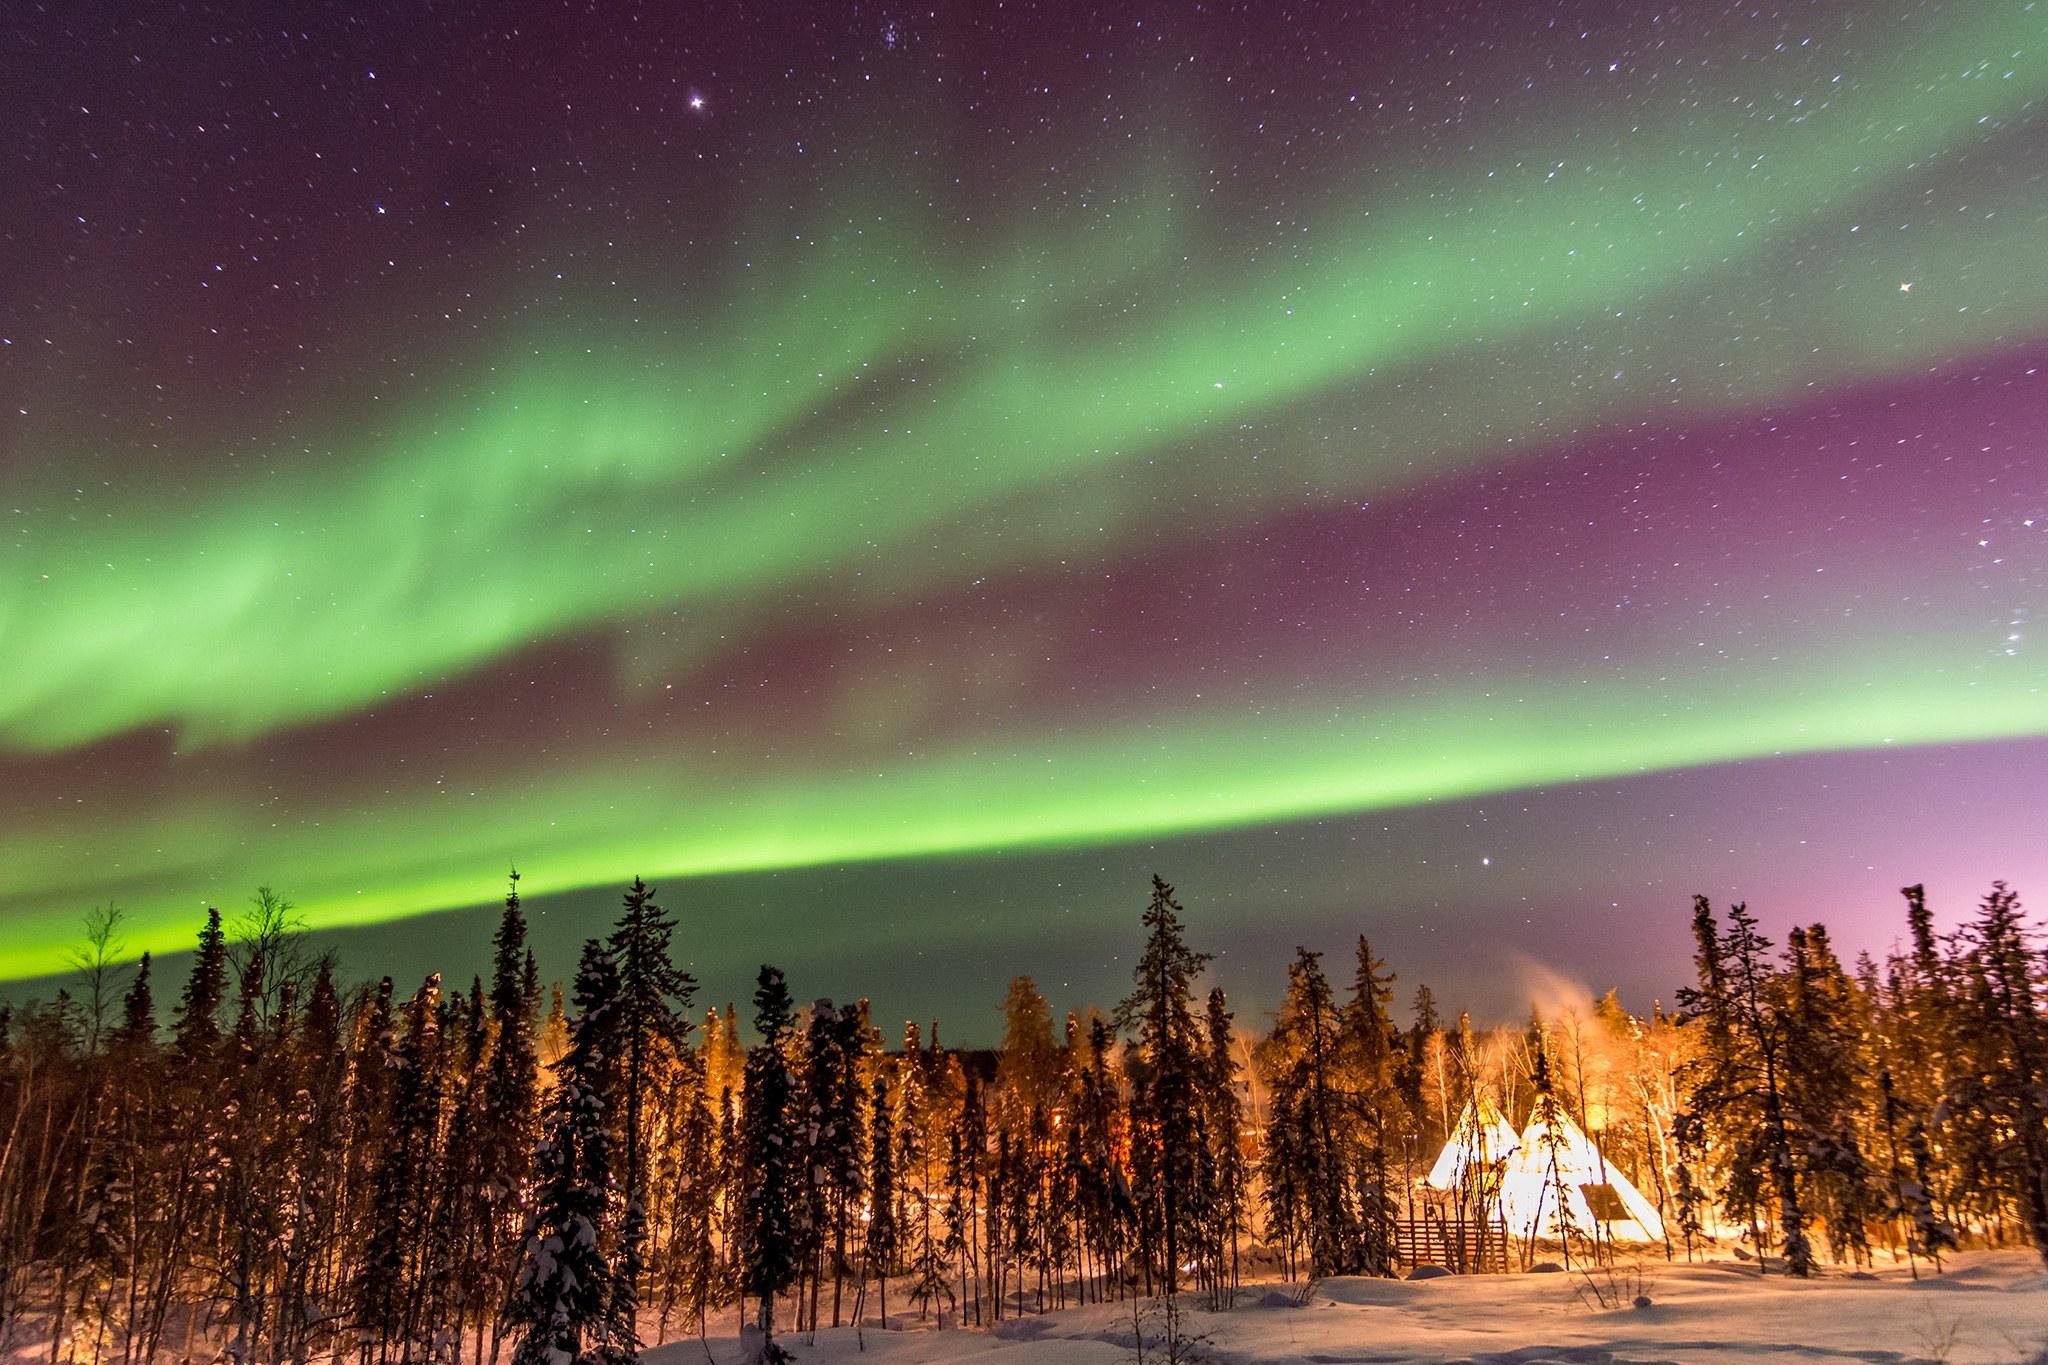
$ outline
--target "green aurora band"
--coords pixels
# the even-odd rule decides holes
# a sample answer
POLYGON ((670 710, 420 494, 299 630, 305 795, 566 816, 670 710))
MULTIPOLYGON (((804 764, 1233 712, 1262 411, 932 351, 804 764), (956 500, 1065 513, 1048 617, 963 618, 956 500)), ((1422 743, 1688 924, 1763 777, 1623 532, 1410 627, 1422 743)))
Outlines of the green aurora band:
POLYGON ((817 239, 761 253, 723 302, 690 315, 687 341, 533 334, 388 424, 335 413, 326 456, 101 500, 61 538, 19 537, 0 550, 0 747, 47 755, 149 728, 175 731, 191 794, 166 809, 72 818, 0 837, 10 914, 0 920, 0 977, 45 974, 64 963, 42 922, 75 911, 78 858, 106 848, 135 951, 185 944, 197 896, 277 868, 318 926, 360 923, 475 902, 511 855, 534 865, 548 890, 659 876, 1070 845, 1371 809, 1773 754, 2048 734, 2040 665, 1898 673, 1875 652, 1813 642, 1770 681, 1673 662, 1683 684, 1658 688, 1535 674, 1429 698, 1366 684, 1244 714, 1172 711, 1102 733, 1010 733, 871 770, 734 776, 688 756, 611 753, 526 783, 472 773, 473 798, 400 787, 371 814, 341 795, 297 825, 252 836, 247 810, 203 779, 266 738, 421 692, 539 643, 620 630, 618 672, 639 687, 717 662, 722 640, 763 616, 870 612, 976 579, 1072 560, 1109 562, 1167 531, 1200 533, 1292 506, 1386 497, 1607 429, 1798 402, 1839 386, 1913 375, 2037 336, 2048 316, 2048 205, 2039 186, 1998 170, 2047 130, 2048 22, 2033 4, 1986 0, 1959 23, 1895 30, 1840 83, 1816 55, 1766 89, 1734 74, 1709 106, 1662 126, 1577 120, 1459 160, 1365 173, 1331 187, 1310 231, 1278 244, 1209 222, 1195 176, 1161 174, 1116 217, 973 241, 914 210, 847 197, 817 239), (1971 212, 1897 231, 1899 216, 1937 191, 1971 212), (1201 492, 1196 508, 1160 500, 1159 479, 1201 492), (1759 99, 1784 109, 1764 127, 1742 112, 1759 99))
MULTIPOLYGON (((1271 714, 1256 726, 1239 717, 1170 716, 1144 737, 1117 730, 1040 743, 1024 754, 966 749, 876 771, 747 784, 722 775, 711 781, 645 755, 615 755, 565 780, 506 780, 499 787, 414 795, 372 813, 338 808, 307 827, 280 830, 263 843, 266 857, 295 870, 295 890, 320 926, 367 923, 477 902, 479 885, 515 857, 540 861, 546 891, 615 883, 622 867, 659 877, 1093 843, 1381 808, 1778 754, 1989 739, 2044 732, 2039 671, 1899 677, 1885 658, 1864 657, 1863 685, 1785 673, 1775 683, 1732 669, 1673 695, 1541 683, 1408 704, 1271 714)), ((13 887, 33 901, 55 904, 75 881, 75 850, 107 843, 133 852, 107 869, 115 885, 238 885, 250 875, 239 845, 247 814, 197 794, 172 813, 116 829, 82 824, 8 851, 13 887)), ((0 918, 0 971, 15 978, 62 967, 67 947, 23 917, 0 918)), ((189 898, 148 898, 129 947, 161 951, 186 946, 197 904, 189 898)))

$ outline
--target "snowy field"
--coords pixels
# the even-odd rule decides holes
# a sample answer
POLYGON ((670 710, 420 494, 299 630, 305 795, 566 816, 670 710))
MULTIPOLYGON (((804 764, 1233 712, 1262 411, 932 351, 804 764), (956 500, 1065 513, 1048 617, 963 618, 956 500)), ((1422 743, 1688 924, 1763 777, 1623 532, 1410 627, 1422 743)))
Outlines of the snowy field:
MULTIPOLYGON (((1283 1292, 1249 1288, 1233 1313, 1188 1313, 1188 1330, 1208 1336, 1193 1358, 1219 1365, 1392 1365, 1462 1361, 1523 1365, 1552 1361, 1586 1365, 1635 1365, 1639 1362, 1952 1362, 1963 1365, 2048 1361, 2048 1276, 2030 1251, 1957 1256, 1943 1275, 1914 1282, 1903 1267, 1861 1280, 1836 1271, 1806 1283, 1759 1277, 1753 1265, 1646 1266, 1647 1308, 1600 1309, 1581 1298, 1587 1282, 1578 1275, 1530 1274, 1401 1282, 1353 1279, 1324 1281, 1308 1306, 1293 1306, 1283 1292)), ((794 1336, 783 1340, 799 1362, 887 1362, 905 1365, 1040 1365, 1136 1362, 1129 1303, 1013 1318, 991 1331, 935 1331, 914 1319, 820 1332, 814 1344, 794 1336)), ((647 1351, 646 1365, 704 1365, 708 1348, 694 1338, 647 1351)), ((734 1365, 743 1355, 728 1335, 707 1345, 714 1365, 734 1365)), ((1144 1361, 1166 1365, 1151 1321, 1144 1361)))

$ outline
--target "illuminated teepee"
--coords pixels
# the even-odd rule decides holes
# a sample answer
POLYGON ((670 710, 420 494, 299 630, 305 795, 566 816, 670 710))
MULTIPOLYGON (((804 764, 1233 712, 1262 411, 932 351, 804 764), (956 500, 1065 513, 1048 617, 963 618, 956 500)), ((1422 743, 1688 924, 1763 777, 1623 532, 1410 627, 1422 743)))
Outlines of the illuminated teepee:
POLYGON ((1558 1104, 1546 1121, 1540 1110, 1521 1135, 1504 1174, 1500 1196, 1501 1211, 1513 1236, 1538 1240, 1561 1240, 1563 1229, 1613 1242, 1649 1242, 1663 1240, 1664 1230, 1660 1214, 1619 1169, 1608 1163, 1580 1126, 1558 1104), (1559 1199, 1565 1200, 1567 1217, 1559 1219, 1559 1199))
POLYGON ((1578 1235, 1597 1236, 1605 1242, 1645 1242, 1662 1240, 1664 1227, 1656 1209, 1618 1169, 1608 1163, 1588 1136, 1558 1105, 1548 1126, 1539 1114, 1518 1136, 1489 1097, 1483 1097, 1468 1106, 1425 1180, 1426 1186, 1452 1195, 1490 1217, 1499 1216, 1514 1237, 1550 1241, 1559 1240, 1558 1201, 1561 1193, 1567 1204, 1566 1224, 1578 1235))
POLYGON ((1520 1146, 1520 1139, 1504 1118, 1490 1096, 1481 1096, 1467 1105, 1457 1125, 1424 1181, 1429 1187, 1478 1202, 1492 1203, 1503 1173, 1520 1146))

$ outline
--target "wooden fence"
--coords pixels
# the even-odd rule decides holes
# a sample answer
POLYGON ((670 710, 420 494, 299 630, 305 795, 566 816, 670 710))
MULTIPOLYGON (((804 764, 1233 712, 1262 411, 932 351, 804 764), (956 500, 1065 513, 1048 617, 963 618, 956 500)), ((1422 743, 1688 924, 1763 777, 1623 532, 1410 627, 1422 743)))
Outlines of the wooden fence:
POLYGON ((1402 1266, 1409 1268, 1424 1264, 1438 1265, 1459 1274, 1505 1273, 1509 1270, 1509 1239, 1504 1219, 1485 1222, 1458 1217, 1426 1214, 1413 1218, 1396 1220, 1396 1256, 1402 1266))

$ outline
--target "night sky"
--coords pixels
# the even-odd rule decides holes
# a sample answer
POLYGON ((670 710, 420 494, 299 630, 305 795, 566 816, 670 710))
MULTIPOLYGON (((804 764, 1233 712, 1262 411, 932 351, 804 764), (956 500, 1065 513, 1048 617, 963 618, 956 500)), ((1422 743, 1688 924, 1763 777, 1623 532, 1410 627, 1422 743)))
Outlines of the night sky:
POLYGON ((1338 949, 1361 931, 1448 1001, 1507 1016, 1568 983, 1667 997, 1685 970, 1688 895, 1747 898, 1772 930, 1821 917, 1851 949, 1890 943, 1908 880, 1955 916, 1997 877, 2048 890, 2048 6, 2039 0, 1060 5, 1055 3, 9 5, 0 43, 0 978, 54 973, 88 907, 118 903, 130 951, 188 945, 205 908, 275 884, 357 974, 478 969, 506 869, 519 865, 550 976, 612 916, 627 878, 656 880, 711 997, 739 996, 760 960, 788 965, 799 994, 874 995, 880 1016, 939 1013, 985 1035, 1009 974, 1032 971, 1060 1008, 1121 995, 1152 871, 1179 884, 1195 935, 1249 1011, 1275 998, 1294 943, 1338 949))

